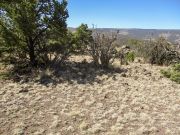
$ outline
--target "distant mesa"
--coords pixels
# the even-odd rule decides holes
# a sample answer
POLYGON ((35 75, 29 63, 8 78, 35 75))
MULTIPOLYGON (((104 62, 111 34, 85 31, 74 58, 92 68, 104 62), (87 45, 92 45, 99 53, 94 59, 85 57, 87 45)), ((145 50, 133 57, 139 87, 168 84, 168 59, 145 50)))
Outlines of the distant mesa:
MULTIPOLYGON (((115 32, 119 31, 119 37, 121 36, 126 37, 133 38, 141 40, 144 40, 150 38, 154 39, 159 37, 162 36, 166 38, 171 42, 176 44, 180 44, 180 29, 142 29, 130 28, 125 29, 121 28, 123 29, 115 28, 97 28, 96 31, 99 32, 103 32, 108 33, 115 32)), ((70 27, 69 26, 69 30, 74 31, 77 29, 70 27)))

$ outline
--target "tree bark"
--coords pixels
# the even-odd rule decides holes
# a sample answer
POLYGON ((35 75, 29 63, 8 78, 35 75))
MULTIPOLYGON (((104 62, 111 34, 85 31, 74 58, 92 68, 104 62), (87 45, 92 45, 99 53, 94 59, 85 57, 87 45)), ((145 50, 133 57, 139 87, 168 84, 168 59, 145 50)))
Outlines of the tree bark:
POLYGON ((29 50, 28 54, 29 52, 30 62, 31 66, 36 67, 37 66, 36 55, 35 57, 34 43, 31 37, 29 37, 28 42, 28 48, 29 50))

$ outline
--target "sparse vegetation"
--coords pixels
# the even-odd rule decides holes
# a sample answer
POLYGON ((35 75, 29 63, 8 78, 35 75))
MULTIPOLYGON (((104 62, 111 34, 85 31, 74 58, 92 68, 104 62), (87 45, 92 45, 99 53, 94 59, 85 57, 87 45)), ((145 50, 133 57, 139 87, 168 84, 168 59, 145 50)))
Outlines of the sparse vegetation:
POLYGON ((27 73, 31 71, 33 67, 39 67, 43 69, 47 68, 51 69, 52 67, 57 69, 60 65, 65 63, 65 62, 72 53, 79 55, 85 54, 89 54, 93 59, 94 64, 99 67, 108 68, 113 62, 115 58, 119 58, 122 64, 127 64, 134 61, 135 57, 142 57, 148 62, 152 64, 165 65, 169 65, 173 63, 179 62, 180 58, 178 52, 174 51, 172 45, 168 41, 163 38, 160 38, 154 41, 150 40, 142 41, 134 39, 128 41, 127 46, 130 46, 130 49, 125 48, 125 51, 122 47, 118 52, 117 48, 121 46, 117 41, 118 33, 119 31, 116 33, 111 32, 111 36, 109 33, 99 33, 95 30, 90 30, 86 24, 82 24, 77 28, 75 32, 68 31, 66 21, 68 17, 67 5, 67 1, 63 0, 59 2, 55 0, 37 1, 30 2, 23 0, 16 2, 4 2, 4 1, 0 3, 1 9, 0 24, 1 34, 0 39, 1 43, 0 50, 0 54, 4 61, 8 62, 14 65, 14 72, 19 73, 27 73))
POLYGON ((162 37, 161 37, 156 40, 152 40, 152 39, 144 41, 134 40, 130 40, 129 43, 133 48, 134 49, 137 56, 144 58, 145 61, 152 64, 163 65, 168 65, 172 64, 177 63, 180 61, 180 56, 179 52, 174 49, 173 45, 164 38, 162 37))
MULTIPOLYGON (((148 135, 152 134, 175 135, 180 135, 179 123, 180 119, 179 115, 180 109, 179 99, 180 91, 180 48, 176 47, 164 38, 152 39, 148 39, 149 35, 143 35, 155 31, 155 37, 159 37, 161 35, 180 43, 180 31, 173 31, 174 35, 168 30, 150 30, 98 28, 93 23, 93 28, 88 28, 88 24, 82 24, 76 28, 67 27, 68 12, 67 7, 68 2, 75 3, 78 10, 70 13, 74 13, 78 12, 80 18, 80 10, 84 9, 88 12, 82 13, 82 17, 89 24, 89 20, 96 17, 96 13, 94 9, 99 9, 101 5, 97 5, 102 2, 104 7, 105 2, 109 5, 104 9, 108 12, 102 12, 101 18, 113 16, 117 13, 111 15, 109 8, 116 2, 103 1, 94 3, 89 0, 87 4, 86 1, 78 0, 81 6, 77 6, 78 1, 69 0, 0 0, 0 135, 60 135, 123 135, 127 134, 132 135, 148 135), (93 17, 88 14, 90 8, 95 14, 93 17), (83 3, 88 5, 87 10, 84 6, 83 3), (138 39, 128 39, 133 37, 138 39), (168 68, 169 64, 173 67, 168 68)), ((126 22, 131 25, 127 20, 134 20, 124 15, 119 15, 119 17, 126 17, 126 22)), ((110 20, 102 23, 105 25, 114 22, 114 20, 110 20)), ((74 26, 80 20, 76 20, 74 26)), ((98 23, 103 22, 100 19, 98 23)), ((73 4, 69 6, 73 8, 73 4)), ((142 4, 138 4, 143 8, 142 4)), ((117 5, 116 8, 122 6, 117 5)), ((119 9, 127 9, 124 7, 119 9)))
POLYGON ((132 50, 129 46, 123 46, 119 48, 116 48, 116 49, 118 53, 116 57, 120 60, 120 64, 123 65, 123 64, 127 65, 129 61, 130 62, 134 62, 135 58, 135 52, 133 51, 132 50))
POLYGON ((159 38, 157 41, 153 42, 152 48, 148 51, 150 51, 149 54, 150 58, 149 56, 149 62, 152 64, 165 65, 169 65, 180 61, 180 60, 178 52, 174 51, 172 45, 163 38, 159 38))
POLYGON ((148 51, 150 49, 150 45, 146 44, 145 45, 145 41, 134 39, 130 39, 127 41, 127 45, 131 47, 137 57, 144 57, 142 58, 147 59, 148 55, 147 57, 148 51))

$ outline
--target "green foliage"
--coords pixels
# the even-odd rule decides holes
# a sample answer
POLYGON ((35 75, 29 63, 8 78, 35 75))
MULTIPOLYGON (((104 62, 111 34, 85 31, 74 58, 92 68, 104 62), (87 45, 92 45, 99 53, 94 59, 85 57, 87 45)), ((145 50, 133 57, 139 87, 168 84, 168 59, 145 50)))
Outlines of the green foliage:
POLYGON ((39 63, 46 63, 48 58, 48 54, 49 40, 53 40, 59 43, 64 36, 66 36, 67 29, 66 20, 68 16, 67 5, 67 0, 62 0, 60 3, 56 0, 41 0, 37 1, 33 0, 29 1, 25 0, 20 0, 15 2, 11 1, 4 1, 0 2, 0 28, 2 31, 0 39, 4 40, 3 48, 6 48, 7 54, 12 56, 17 59, 26 59, 26 61, 30 61, 30 63, 33 67, 39 63))
POLYGON ((170 78, 171 76, 171 71, 169 70, 165 71, 167 70, 161 70, 161 72, 165 77, 170 78))
POLYGON ((135 53, 134 52, 130 52, 126 54, 125 57, 126 61, 129 62, 134 62, 135 58, 135 53))
POLYGON ((75 43, 73 35, 73 32, 72 34, 69 30, 66 35, 59 41, 55 40, 50 40, 49 43, 48 49, 49 59, 53 61, 51 63, 55 65, 63 62, 71 55, 72 52, 73 54, 75 47, 74 43, 75 45, 75 43), (60 57, 59 55, 60 53, 60 57))
POLYGON ((176 82, 180 84, 180 72, 174 72, 171 76, 170 78, 171 80, 176 82))
POLYGON ((135 55, 135 51, 129 46, 125 45, 124 46, 117 48, 119 47, 116 48, 118 53, 117 52, 116 59, 117 57, 120 61, 120 64, 123 65, 125 64, 126 66, 128 63, 129 62, 134 62, 136 54, 135 55))
POLYGON ((86 51, 87 46, 92 40, 92 31, 88 29, 88 28, 87 24, 82 24, 77 28, 75 33, 72 34, 74 34, 75 48, 76 51, 80 51, 82 53, 86 51))
POLYGON ((151 40, 144 40, 146 41, 134 39, 129 39, 128 44, 134 52, 136 57, 140 57, 144 59, 144 61, 149 62, 150 56, 150 52, 153 46, 153 43, 155 43, 151 40))
POLYGON ((161 70, 161 72, 165 77, 169 78, 173 81, 174 81, 180 84, 180 64, 175 64, 171 69, 165 70, 161 70))
POLYGON ((179 64, 175 64, 173 67, 173 70, 177 72, 180 72, 180 62, 179 64))
POLYGON ((5 72, 1 73, 0 71, 0 80, 4 80, 9 78, 10 74, 10 73, 5 72))

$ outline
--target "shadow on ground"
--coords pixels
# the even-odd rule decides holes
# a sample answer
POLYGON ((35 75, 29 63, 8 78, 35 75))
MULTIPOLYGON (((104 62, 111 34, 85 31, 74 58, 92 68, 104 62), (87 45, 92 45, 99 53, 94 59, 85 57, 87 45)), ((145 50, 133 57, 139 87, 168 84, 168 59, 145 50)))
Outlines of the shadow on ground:
POLYGON ((98 83, 102 83, 103 80, 99 78, 101 78, 101 76, 106 75, 106 79, 111 78, 109 77, 115 78, 115 74, 118 73, 128 72, 127 71, 126 69, 116 68, 112 67, 105 69, 98 67, 94 66, 94 64, 93 63, 83 62, 76 62, 68 61, 62 66, 57 66, 57 65, 53 68, 48 68, 48 72, 47 69, 32 69, 28 67, 24 69, 20 69, 19 71, 15 70, 11 72, 13 73, 11 79, 13 79, 15 82, 26 83, 30 81, 35 81, 33 82, 39 83, 45 85, 53 84, 54 85, 65 82, 67 82, 71 84, 75 83, 75 82, 79 84, 93 84, 94 82, 98 83))
POLYGON ((88 84, 86 83, 93 84, 94 82, 98 83, 101 83, 102 81, 102 79, 98 79, 102 76, 105 75, 109 78, 109 77, 113 77, 116 73, 128 72, 125 69, 115 68, 112 67, 107 69, 103 69, 99 67, 95 67, 93 63, 81 62, 68 62, 64 68, 62 68, 64 70, 59 70, 60 68, 55 70, 53 75, 57 78, 61 79, 58 81, 68 81, 70 83, 77 82, 79 84, 88 84))

